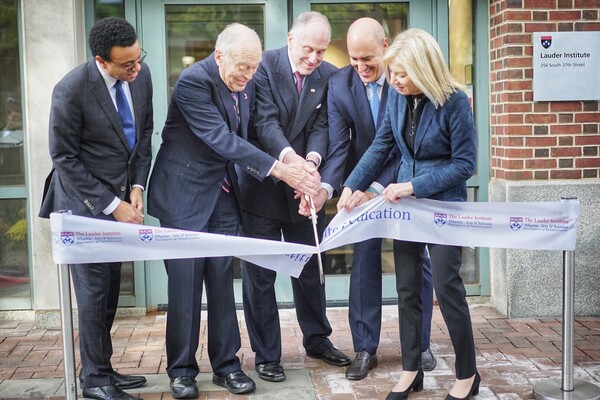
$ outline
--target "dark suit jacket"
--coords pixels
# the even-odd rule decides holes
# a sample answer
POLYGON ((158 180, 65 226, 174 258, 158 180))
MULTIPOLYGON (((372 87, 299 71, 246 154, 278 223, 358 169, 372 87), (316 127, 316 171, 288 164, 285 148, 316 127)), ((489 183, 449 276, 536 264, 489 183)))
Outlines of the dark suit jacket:
POLYGON ((472 114, 467 95, 461 91, 455 92, 438 110, 429 100, 424 106, 416 134, 414 156, 407 146, 402 135, 406 120, 408 103, 405 97, 394 90, 390 90, 385 117, 373 143, 362 158, 345 183, 349 188, 362 190, 366 189, 385 160, 389 152, 396 142, 401 152, 401 161, 396 182, 411 182, 416 198, 428 198, 447 201, 465 201, 467 197, 466 181, 474 174, 476 159, 476 137, 472 114))
MULTIPOLYGON (((221 78, 213 54, 183 71, 174 89, 162 135, 162 143, 157 156, 150 181, 148 197, 148 212, 163 222, 183 229, 202 230, 208 222, 219 196, 223 179, 228 171, 231 176, 232 184, 237 185, 233 163, 237 164, 242 174, 257 182, 265 177, 276 160, 258 149, 247 141, 247 127, 255 95, 253 81, 249 82, 244 91, 239 92, 240 129, 236 134, 237 119, 231 93, 221 78)), ((235 185, 236 195, 239 190, 235 185)))
MULTIPOLYGON (((328 96, 329 148, 325 163, 320 170, 322 182, 328 183, 339 193, 343 182, 349 175, 375 138, 376 131, 364 83, 351 65, 339 70, 330 76, 328 86, 328 96)), ((390 183, 395 182, 399 163, 399 152, 396 148, 377 176, 376 181, 385 186, 390 183)), ((385 81, 382 91, 378 116, 378 121, 380 124, 385 114, 389 85, 385 81)))
POLYGON ((148 67, 144 63, 136 80, 129 85, 132 97, 137 137, 133 153, 129 151, 119 115, 93 58, 71 71, 54 87, 50 117, 49 138, 50 153, 53 161, 53 169, 46 181, 40 216, 48 218, 51 212, 61 210, 70 210, 76 215, 108 219, 113 216, 105 216, 102 212, 115 198, 126 199, 132 184, 146 186, 151 163, 151 138, 153 127, 152 84, 148 67))
MULTIPOLYGON (((330 74, 338 69, 334 65, 324 62, 306 78, 300 98, 298 97, 286 46, 282 48, 263 52, 263 59, 254 79, 257 89, 257 104, 250 135, 251 140, 276 159, 285 147, 292 147, 298 155, 304 157, 311 151, 318 152, 324 159, 327 151, 327 81, 330 74)), ((260 183, 240 175, 240 188, 242 192, 242 208, 256 215, 289 221, 298 221, 306 218, 298 214, 299 200, 294 200, 293 190, 283 183, 272 179, 267 179, 260 183)))

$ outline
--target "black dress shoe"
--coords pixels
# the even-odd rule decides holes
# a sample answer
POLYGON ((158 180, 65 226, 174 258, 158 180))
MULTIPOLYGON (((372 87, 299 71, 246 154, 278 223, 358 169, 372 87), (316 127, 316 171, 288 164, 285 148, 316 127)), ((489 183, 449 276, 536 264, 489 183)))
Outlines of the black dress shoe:
POLYGON ((271 382, 283 382, 286 378, 283 367, 281 366, 279 362, 270 362, 256 365, 256 370, 258 373, 260 379, 271 382))
POLYGON ((427 350, 421 353, 421 368, 425 371, 430 371, 434 370, 437 364, 437 361, 430 349, 427 349, 427 350))
MULTIPOLYGON (((139 387, 143 386, 146 382, 146 378, 144 376, 132 375, 122 375, 115 371, 110 374, 114 377, 114 386, 121 389, 130 389, 139 387)), ((83 386, 84 380, 80 375, 79 378, 80 382, 83 386)))
POLYGON ((368 374, 369 370, 377 366, 377 358, 375 354, 372 354, 366 351, 361 351, 357 353, 355 358, 347 369, 345 374, 348 380, 361 380, 365 378, 368 374))
POLYGON ((397 392, 391 391, 386 398, 386 400, 403 400, 408 399, 409 394, 412 389, 416 392, 419 392, 423 390, 423 383, 424 375, 422 370, 418 370, 417 374, 407 389, 401 392, 397 392))
POLYGON ((113 385, 106 386, 98 387, 83 388, 82 393, 83 397, 85 398, 103 400, 139 400, 139 398, 131 396, 125 392, 113 385))
POLYGON ((224 377, 220 377, 215 374, 213 374, 212 382, 217 385, 226 388, 230 393, 235 394, 244 394, 249 393, 254 391, 256 387, 254 381, 242 371, 233 372, 224 377))
POLYGON ((475 396, 479 394, 479 388, 481 379, 480 374, 476 372, 474 380, 470 390, 466 397, 458 398, 455 397, 449 394, 446 396, 445 400, 464 400, 471 399, 472 396, 475 396))
POLYGON ((350 358, 342 352, 334 347, 332 347, 319 354, 307 352, 307 356, 312 358, 316 358, 320 359, 329 364, 336 366, 348 366, 351 362, 350 358))
POLYGON ((171 378, 170 382, 170 386, 172 391, 172 397, 176 399, 182 399, 197 398, 199 395, 198 388, 196 384, 196 380, 192 377, 186 376, 181 377, 171 378))
POLYGON ((144 376, 136 375, 122 375, 115 371, 113 374, 114 380, 114 385, 118 388, 122 389, 126 389, 137 388, 142 386, 146 383, 146 379, 144 376))

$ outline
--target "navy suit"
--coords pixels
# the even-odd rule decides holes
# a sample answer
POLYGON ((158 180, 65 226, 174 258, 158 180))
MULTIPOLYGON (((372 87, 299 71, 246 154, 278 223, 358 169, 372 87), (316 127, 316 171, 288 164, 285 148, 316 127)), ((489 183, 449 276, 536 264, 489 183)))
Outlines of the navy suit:
MULTIPOLYGON (((302 157, 312 151, 324 156, 327 150, 327 107, 326 100, 328 76, 337 69, 325 61, 305 79, 300 98, 297 93, 286 46, 280 49, 264 51, 262 62, 254 79, 257 89, 257 106, 251 139, 272 156, 277 157, 284 148, 291 147, 302 157)), ((269 178, 259 182, 240 175, 240 186, 243 204, 242 233, 246 236, 280 241, 283 234, 285 241, 315 245, 311 222, 298 213, 299 200, 294 199, 293 188, 269 178)), ((243 271, 243 292, 245 317, 253 350, 256 354, 255 363, 281 362, 281 336, 277 304, 274 288, 276 273, 244 262, 243 271)), ((331 327, 325 313, 325 296, 324 287, 319 280, 318 264, 315 256, 307 263, 298 279, 292 277, 292 285, 297 316, 303 335, 303 344, 308 352, 319 354, 333 346, 327 337, 331 334, 331 327)), ((320 236, 324 230, 325 218, 323 210, 320 214, 318 227, 320 236)))
MULTIPOLYGON (((252 81, 238 94, 240 122, 239 126, 231 93, 221 78, 213 55, 183 70, 174 89, 162 135, 162 140, 150 181, 148 199, 148 212, 159 219, 162 226, 190 230, 231 235, 237 235, 239 227, 239 194, 234 163, 252 180, 263 180, 276 159, 261 151, 247 141, 247 128, 254 99, 254 86, 252 81), (222 189, 227 175, 232 185, 228 192, 222 189)), ((166 335, 167 373, 172 378, 187 376, 195 377, 199 371, 195 356, 198 345, 203 282, 206 288, 208 315, 208 353, 214 373, 220 377, 242 369, 236 353, 241 346, 233 290, 233 269, 231 257, 175 260, 164 260, 168 276, 168 306, 166 335)))
MULTIPOLYGON (((460 91, 456 92, 438 109, 426 98, 414 140, 414 153, 406 143, 403 136, 409 113, 407 99, 394 90, 389 95, 385 117, 374 141, 344 184, 354 190, 365 190, 375 177, 394 145, 398 146, 401 152, 401 161, 397 178, 398 182, 411 182, 416 198, 427 198, 448 201, 467 201, 467 181, 475 170, 476 152, 476 138, 472 114, 466 93, 460 91)), ((431 244, 427 244, 431 256, 434 286, 442 314, 447 325, 456 356, 456 375, 458 379, 467 379, 476 373, 474 343, 470 317, 465 290, 459 271, 461 264, 462 247, 431 244)), ((423 277, 422 268, 425 243, 395 241, 394 245, 403 369, 409 371, 415 371, 420 368, 420 359, 422 315, 421 292, 423 277)))
MULTIPOLYGON (((54 87, 50 117, 49 143, 53 169, 46 181, 40 216, 47 219, 52 211, 69 210, 75 215, 114 221, 113 216, 102 214, 115 198, 128 201, 131 185, 146 186, 151 163, 151 137, 153 128, 152 83, 148 67, 144 63, 135 81, 129 84, 132 101, 136 132, 136 144, 133 151, 129 150, 119 115, 95 61, 92 59, 72 70, 54 87)), ((117 308, 120 286, 121 263, 103 263, 98 264, 72 265, 70 269, 78 306, 79 339, 82 368, 81 376, 86 388, 114 384, 110 359, 113 351, 110 332, 117 308)))
MULTIPOLYGON (((331 185, 335 190, 340 191, 344 179, 348 176, 375 138, 376 129, 364 84, 352 66, 347 66, 332 74, 329 81, 328 98, 329 148, 326 162, 321 171, 322 181, 331 185)), ((379 343, 381 327, 382 283, 381 239, 375 238, 363 242, 355 243, 350 281, 349 298, 349 322, 355 352, 364 351, 375 354, 379 343)), ((431 318, 433 303, 433 291, 430 258, 425 254, 423 299, 424 309, 422 347, 423 351, 428 349, 431 327, 431 318)), ((377 175, 376 181, 385 187, 390 183, 395 182, 400 160, 398 149, 396 145, 377 175)), ((389 86, 385 80, 381 93, 380 106, 377 118, 377 128, 381 125, 385 112, 388 95, 389 86)))

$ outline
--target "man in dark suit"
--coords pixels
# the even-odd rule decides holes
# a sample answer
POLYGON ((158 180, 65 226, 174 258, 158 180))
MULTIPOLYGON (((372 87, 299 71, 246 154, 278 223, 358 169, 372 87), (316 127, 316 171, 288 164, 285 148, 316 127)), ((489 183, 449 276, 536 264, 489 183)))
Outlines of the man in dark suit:
MULTIPOLYGON (((322 188, 314 201, 317 208, 322 207, 327 199, 340 192, 341 186, 371 143, 384 116, 387 102, 388 86, 384 72, 383 57, 388 44, 382 24, 371 18, 361 18, 352 23, 347 34, 347 45, 351 64, 335 73, 329 78, 328 103, 329 135, 329 148, 325 163, 321 170, 322 188)), ((369 370, 377 365, 376 353, 379 343, 381 327, 382 283, 381 239, 376 238, 355 244, 351 272, 349 294, 349 324, 356 356, 346 371, 346 377, 351 380, 359 380, 366 377, 369 370)), ((431 328, 431 315, 433 303, 433 289, 431 279, 431 265, 427 255, 424 264, 424 278, 423 302, 424 308, 423 331, 423 370, 432 370, 435 366, 436 360, 429 350, 429 339, 431 328)), ((399 152, 396 148, 379 173, 378 177, 364 193, 364 201, 379 195, 388 184, 395 182, 400 160, 399 152)), ((306 216, 309 212, 304 201, 300 211, 306 216)))
MULTIPOLYGON (((326 106, 327 78, 337 68, 322 60, 330 40, 331 30, 327 17, 315 12, 308 12, 300 15, 294 22, 287 39, 288 45, 280 49, 265 51, 256 77, 257 99, 253 139, 268 153, 286 163, 319 166, 327 148, 327 115, 326 106)), ((240 185, 242 193, 242 232, 244 236, 281 241, 282 234, 286 241, 314 245, 315 241, 311 221, 298 213, 299 200, 295 199, 294 191, 280 182, 269 180, 259 182, 241 176, 240 185)), ((252 348, 256 354, 255 365, 260 379, 279 383, 286 378, 281 362, 281 333, 274 285, 276 273, 249 263, 243 263, 243 294, 245 318, 252 348)), ((293 295, 298 321, 303 334, 303 344, 309 357, 319 358, 333 365, 347 365, 351 360, 332 345, 328 337, 332 331, 326 315, 324 286, 320 281, 317 259, 313 255, 298 279, 292 278, 293 295)), ((322 236, 326 217, 323 211, 319 219, 319 231, 322 236)))
MULTIPOLYGON (((151 161, 151 136, 153 128, 152 87, 149 69, 143 62, 146 53, 141 48, 134 29, 126 20, 111 17, 98 21, 90 31, 89 44, 94 58, 72 70, 54 87, 50 117, 49 140, 53 169, 47 180, 40 215, 46 219, 53 211, 70 210, 73 214, 94 218, 140 224, 143 220, 143 191, 147 182, 151 161)), ((110 333, 117 308, 120 284, 121 263, 71 265, 71 273, 78 306, 79 342, 82 368, 80 377, 83 383, 83 394, 86 398, 101 399, 137 399, 121 389, 141 387, 147 380, 142 376, 125 376, 114 371, 111 365, 112 345, 110 333)))
MULTIPOLYGON (((162 144, 158 153, 150 181, 148 200, 148 212, 160 220, 161 226, 165 227, 237 236, 239 223, 239 192, 234 164, 238 166, 241 174, 258 181, 270 176, 280 179, 303 192, 316 193, 319 183, 314 167, 299 165, 285 165, 257 148, 246 140, 248 125, 255 99, 253 77, 261 61, 262 51, 259 36, 251 29, 239 24, 231 24, 219 34, 213 54, 183 71, 174 89, 162 135, 162 144)), ((232 257, 164 260, 168 278, 168 305, 166 335, 167 369, 174 398, 194 398, 199 396, 195 378, 200 371, 195 356, 198 347, 203 284, 206 288, 208 315, 208 352, 213 372, 213 382, 236 394, 249 393, 255 389, 255 383, 241 369, 240 359, 235 355, 241 346, 234 299, 232 257)))

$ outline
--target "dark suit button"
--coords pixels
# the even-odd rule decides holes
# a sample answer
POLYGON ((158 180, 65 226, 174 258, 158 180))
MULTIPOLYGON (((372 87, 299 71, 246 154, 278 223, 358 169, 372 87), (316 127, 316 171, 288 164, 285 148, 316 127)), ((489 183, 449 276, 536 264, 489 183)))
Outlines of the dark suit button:
POLYGON ((121 186, 120 190, 123 192, 125 192, 126 188, 125 186, 121 186))
POLYGON ((93 210, 96 208, 93 206, 88 207, 91 209, 89 210, 93 210))

